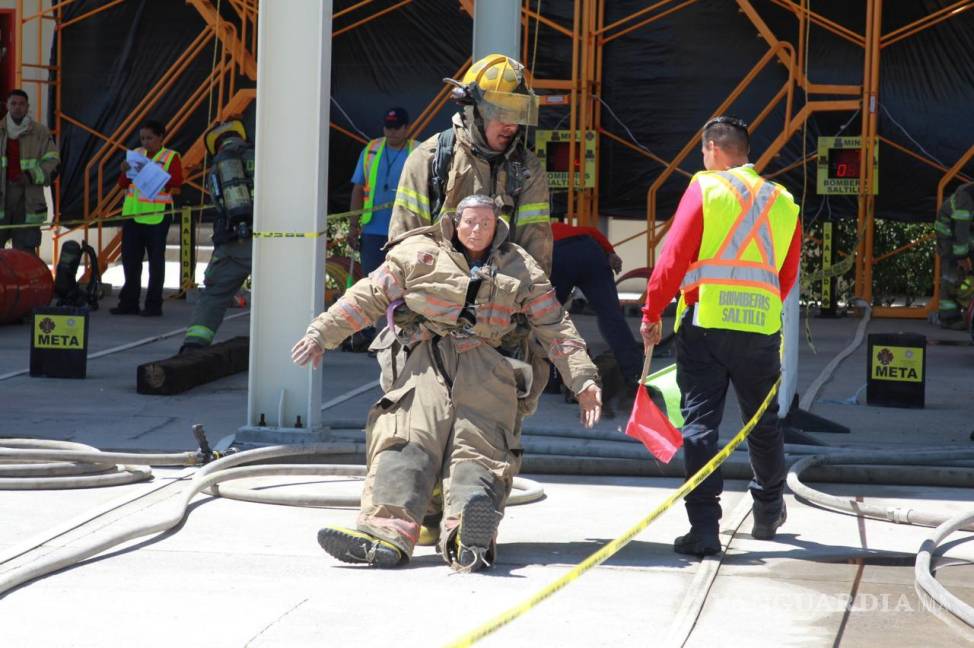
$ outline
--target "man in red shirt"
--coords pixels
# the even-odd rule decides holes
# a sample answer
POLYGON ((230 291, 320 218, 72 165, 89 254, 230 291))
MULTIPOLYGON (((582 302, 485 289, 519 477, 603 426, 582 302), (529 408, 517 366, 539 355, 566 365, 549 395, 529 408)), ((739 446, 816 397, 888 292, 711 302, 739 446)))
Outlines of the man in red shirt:
MULTIPOLYGON (((682 396, 684 450, 687 477, 694 474, 716 454, 718 433, 728 385, 733 383, 745 422, 754 415, 780 374, 781 304, 795 282, 800 257, 801 231, 797 206, 785 188, 762 179, 748 162, 749 144, 747 126, 734 118, 718 117, 703 127, 702 150, 706 171, 695 175, 680 202, 663 251, 649 281, 640 332, 647 348, 661 340, 661 312, 681 290, 676 336, 677 380, 682 396)), ((786 474, 783 437, 778 421, 776 399, 771 404, 747 440, 754 476, 749 488, 754 499, 752 536, 771 540, 786 516, 782 494, 786 474)), ((685 498, 691 531, 675 540, 674 551, 697 556, 720 552, 719 527, 722 478, 717 470, 685 498)))
POLYGON ((622 261, 609 241, 598 229, 590 227, 578 227, 555 221, 551 226, 554 240, 551 279, 558 300, 563 304, 567 301, 574 287, 580 288, 596 314, 600 333, 610 348, 627 383, 631 385, 630 393, 634 392, 641 371, 642 357, 640 347, 621 310, 613 274, 622 271, 622 261))

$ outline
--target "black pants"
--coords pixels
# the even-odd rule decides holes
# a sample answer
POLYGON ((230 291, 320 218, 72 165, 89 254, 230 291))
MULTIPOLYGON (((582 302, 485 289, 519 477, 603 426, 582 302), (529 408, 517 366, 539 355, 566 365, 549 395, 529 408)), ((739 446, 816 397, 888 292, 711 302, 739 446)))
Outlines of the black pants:
POLYGON ((137 223, 133 220, 126 220, 123 225, 123 231, 121 252, 125 281, 119 296, 119 307, 133 310, 138 308, 141 285, 142 263, 144 256, 148 257, 149 278, 145 301, 145 309, 149 311, 161 311, 165 269, 165 255, 166 241, 170 223, 167 216, 160 224, 148 225, 137 223))
MULTIPOLYGON (((753 416, 780 374, 780 334, 766 335, 717 329, 705 329, 692 325, 692 307, 685 315, 676 337, 677 381, 682 393, 682 411, 685 418, 683 433, 687 476, 694 474, 718 452, 718 430, 722 419, 728 384, 734 384, 744 423, 753 416)), ((775 398, 748 437, 748 448, 754 477, 748 487, 756 503, 766 509, 776 508, 782 495, 786 473, 783 434, 778 419, 778 406, 775 398)), ((723 479, 718 469, 687 496, 685 502, 691 526, 716 532, 721 514, 719 497, 723 489, 723 479)))
POLYGON ((598 326, 603 338, 609 346, 625 378, 634 382, 638 380, 642 368, 643 352, 641 344, 637 342, 623 314, 619 301, 612 270, 605 252, 593 238, 585 236, 565 239, 554 242, 553 263, 551 281, 556 291, 556 297, 562 304, 566 302, 573 288, 577 286, 581 289, 596 314, 598 326))

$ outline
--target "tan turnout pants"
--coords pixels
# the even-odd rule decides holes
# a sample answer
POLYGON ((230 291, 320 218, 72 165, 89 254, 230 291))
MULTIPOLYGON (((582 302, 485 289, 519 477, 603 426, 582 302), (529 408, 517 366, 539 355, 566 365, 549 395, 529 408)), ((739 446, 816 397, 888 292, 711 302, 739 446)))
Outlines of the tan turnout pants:
POLYGON ((366 430, 368 467, 357 526, 361 530, 397 545, 407 556, 411 554, 436 481, 442 480, 444 504, 440 541, 442 549, 457 525, 464 505, 476 493, 487 493, 501 514, 520 464, 520 444, 516 429, 517 396, 514 372, 509 363, 494 349, 474 338, 456 339, 450 336, 420 343, 411 350, 393 385, 370 410, 366 430))

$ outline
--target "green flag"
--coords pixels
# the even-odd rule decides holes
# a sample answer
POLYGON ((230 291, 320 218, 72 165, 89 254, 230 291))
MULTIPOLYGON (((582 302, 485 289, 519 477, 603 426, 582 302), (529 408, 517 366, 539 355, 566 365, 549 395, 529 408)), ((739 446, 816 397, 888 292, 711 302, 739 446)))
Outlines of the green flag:
POLYGON ((678 428, 684 424, 681 408, 681 393, 676 381, 676 365, 673 364, 646 377, 645 384, 653 387, 661 393, 664 400, 667 417, 674 426, 678 428))

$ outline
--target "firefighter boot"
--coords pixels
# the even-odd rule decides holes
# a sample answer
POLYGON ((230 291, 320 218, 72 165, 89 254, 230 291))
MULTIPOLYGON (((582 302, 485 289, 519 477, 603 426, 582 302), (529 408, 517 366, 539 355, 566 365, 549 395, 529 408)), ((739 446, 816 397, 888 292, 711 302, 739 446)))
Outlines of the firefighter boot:
POLYGON ((440 536, 440 525, 443 515, 443 507, 442 484, 437 483, 432 493, 430 503, 421 525, 420 530, 419 537, 416 543, 419 546, 436 546, 439 553, 438 543, 440 536))
POLYGON ((330 555, 343 562, 357 564, 366 564, 379 568, 392 568, 404 563, 408 560, 401 550, 391 543, 364 532, 340 527, 327 527, 319 530, 317 538, 320 545, 330 555))
POLYGON ((461 514, 459 526, 448 546, 451 565, 455 571, 470 573, 490 566, 493 560, 496 548, 494 539, 501 516, 495 509, 491 498, 485 493, 480 493, 471 497, 464 506, 461 514))

